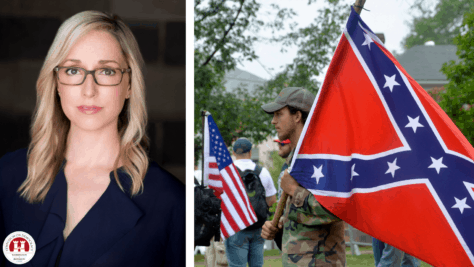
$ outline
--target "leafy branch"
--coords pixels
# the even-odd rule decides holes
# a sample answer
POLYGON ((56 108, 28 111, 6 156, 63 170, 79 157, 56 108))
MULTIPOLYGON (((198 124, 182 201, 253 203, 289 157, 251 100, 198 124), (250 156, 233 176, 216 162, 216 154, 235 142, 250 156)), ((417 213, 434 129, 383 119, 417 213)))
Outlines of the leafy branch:
POLYGON ((222 38, 218 43, 215 48, 214 52, 211 53, 207 59, 202 65, 203 66, 207 65, 213 57, 217 51, 221 48, 224 42, 226 37, 230 31, 231 31, 234 26, 236 21, 240 14, 242 10, 245 0, 241 0, 241 4, 235 17, 232 23, 230 23, 229 27, 225 32, 222 38))

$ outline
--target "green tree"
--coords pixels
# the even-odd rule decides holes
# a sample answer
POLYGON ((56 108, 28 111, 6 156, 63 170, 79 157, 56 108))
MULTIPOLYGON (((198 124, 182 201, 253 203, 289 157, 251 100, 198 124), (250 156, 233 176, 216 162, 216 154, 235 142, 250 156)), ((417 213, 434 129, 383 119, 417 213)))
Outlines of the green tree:
MULTIPOLYGON (((280 37, 273 38, 275 42, 281 42, 286 46, 295 45, 298 49, 297 55, 291 64, 287 65, 285 69, 270 82, 270 84, 274 83, 272 87, 281 87, 286 85, 291 86, 304 87, 312 92, 316 93, 320 86, 315 78, 320 75, 324 68, 328 66, 341 35, 341 27, 346 22, 350 12, 350 6, 342 1, 336 0, 331 0, 326 3, 324 8, 319 9, 312 23, 306 27, 300 29, 280 37)), ((311 3, 316 1, 309 1, 311 3)))
POLYGON ((458 0, 454 1, 450 0, 439 0, 433 11, 425 0, 416 0, 412 6, 412 10, 421 15, 413 16, 413 20, 409 23, 410 33, 406 36, 402 42, 403 48, 408 49, 416 45, 422 45, 428 41, 434 41, 436 45, 442 45, 453 44, 453 39, 460 34, 460 27, 464 13, 474 7, 474 1, 470 0, 458 0))
POLYGON ((232 138, 232 134, 237 127, 233 120, 229 119, 226 125, 233 129, 230 131, 224 128, 221 121, 228 116, 220 117, 221 109, 235 114, 236 110, 232 107, 237 99, 232 95, 227 94, 223 85, 223 78, 226 71, 233 69, 239 60, 257 58, 252 48, 252 44, 255 39, 245 33, 253 24, 260 25, 261 21, 256 21, 256 13, 260 6, 255 0, 237 0, 233 1, 217 0, 204 1, 200 0, 194 0, 194 33, 195 37, 194 64, 195 107, 194 111, 195 125, 195 162, 200 158, 202 138, 201 128, 202 122, 200 112, 205 109, 213 113, 226 143, 228 146, 232 138), (241 57, 236 57, 235 53, 240 53, 241 57))
MULTIPOLYGON (((255 0, 213 0, 207 1, 195 0, 194 13, 194 20, 195 48, 194 53, 195 121, 195 149, 199 150, 202 139, 199 134, 201 130, 201 111, 206 110, 212 113, 228 147, 236 136, 243 137, 249 137, 258 143, 266 138, 266 129, 269 124, 266 116, 256 111, 262 101, 250 94, 247 90, 241 89, 235 92, 229 92, 225 90, 223 80, 225 73, 235 68, 237 63, 244 60, 253 60, 257 58, 252 45, 260 39, 257 34, 263 28, 275 30, 281 29, 284 25, 283 21, 292 16, 292 11, 287 9, 281 9, 276 5, 271 6, 277 11, 275 20, 265 23, 256 17, 261 5, 255 0)), ((194 158, 199 158, 198 152, 194 158)))
MULTIPOLYGON (((321 85, 316 79, 329 64, 332 58, 333 53, 341 36, 341 30, 347 19, 350 13, 350 6, 343 1, 335 0, 327 0, 323 8, 319 9, 312 23, 307 26, 281 36, 275 36, 271 41, 275 43, 281 43, 283 51, 289 46, 294 46, 298 47, 298 52, 292 63, 287 65, 282 71, 269 80, 265 86, 259 88, 257 94, 268 100, 274 99, 281 89, 285 87, 304 87, 316 95, 321 85)), ((309 1, 310 5, 317 1, 309 1)))
POLYGON ((449 82, 446 86, 446 92, 441 94, 441 100, 439 104, 448 115, 459 128, 472 145, 474 142, 474 108, 470 108, 474 106, 474 46, 471 44, 474 44, 474 7, 472 7, 464 16, 463 22, 458 31, 460 34, 454 38, 454 42, 457 46, 457 54, 459 58, 458 62, 451 61, 450 63, 445 63, 442 68, 442 72, 446 75, 449 82))
MULTIPOLYGON (((286 86, 302 86, 316 93, 319 85, 315 79, 329 63, 341 33, 341 27, 344 23, 350 11, 350 7, 337 0, 321 0, 317 3, 325 4, 316 15, 313 23, 307 27, 296 29, 296 23, 291 20, 296 15, 292 9, 281 9, 278 5, 272 4, 274 18, 270 21, 265 22, 256 17, 260 6, 255 0, 234 0, 230 1, 214 0, 204 2, 195 0, 195 53, 194 57, 195 115, 195 159, 199 158, 201 139, 200 135, 202 122, 200 110, 209 110, 216 121, 225 142, 229 146, 235 137, 245 137, 250 138, 256 143, 261 142, 274 133, 270 117, 261 110, 261 105, 273 100, 281 89, 286 86), (239 61, 256 59, 257 57, 253 49, 254 42, 271 42, 282 47, 282 50, 293 45, 298 47, 298 53, 292 64, 287 65, 285 69, 265 85, 253 92, 241 88, 232 92, 226 91, 223 85, 223 79, 226 72, 233 69, 239 61), (258 34, 263 30, 273 33, 273 37, 268 40, 258 34), (293 30, 288 34, 278 35, 279 31, 288 27, 293 30)), ((316 1, 310 0, 309 5, 316 1)))
POLYGON ((285 159, 284 159, 278 155, 278 151, 272 151, 271 154, 273 165, 272 167, 268 169, 272 177, 274 184, 275 188, 279 189, 278 188, 278 178, 281 172, 281 169, 284 163, 285 163, 285 159))

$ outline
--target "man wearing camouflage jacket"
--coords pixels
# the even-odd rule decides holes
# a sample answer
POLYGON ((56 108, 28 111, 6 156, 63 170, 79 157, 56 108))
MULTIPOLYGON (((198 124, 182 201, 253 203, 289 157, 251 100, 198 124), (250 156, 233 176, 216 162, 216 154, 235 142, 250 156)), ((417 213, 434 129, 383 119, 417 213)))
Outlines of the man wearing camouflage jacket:
MULTIPOLYGON (((281 187, 289 196, 286 204, 284 213, 277 228, 272 225, 270 221, 266 222, 262 229, 262 237, 271 241, 277 232, 283 229, 282 246, 282 266, 345 266, 346 259, 345 254, 344 229, 344 222, 332 214, 319 204, 315 198, 309 191, 302 187, 286 171, 281 180, 281 187)), ((274 124, 280 140, 290 139, 290 143, 292 151, 286 162, 290 165, 295 148, 314 100, 314 96, 304 88, 284 88, 274 102, 263 105, 262 109, 266 112, 273 115, 272 124, 274 124)))

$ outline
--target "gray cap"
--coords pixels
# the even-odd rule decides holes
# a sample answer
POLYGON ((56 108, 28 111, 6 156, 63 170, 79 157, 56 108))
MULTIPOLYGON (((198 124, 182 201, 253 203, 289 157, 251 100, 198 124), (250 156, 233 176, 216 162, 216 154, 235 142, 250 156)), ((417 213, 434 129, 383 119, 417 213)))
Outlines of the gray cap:
POLYGON ((275 100, 275 101, 261 106, 264 111, 269 114, 273 114, 276 111, 281 109, 286 106, 290 106, 301 110, 307 112, 309 112, 311 108, 315 98, 313 94, 307 90, 301 87, 290 87, 283 89, 275 100))
POLYGON ((233 151, 237 154, 241 154, 246 153, 250 151, 252 147, 252 144, 248 139, 244 138, 240 138, 234 143, 233 147, 233 151))

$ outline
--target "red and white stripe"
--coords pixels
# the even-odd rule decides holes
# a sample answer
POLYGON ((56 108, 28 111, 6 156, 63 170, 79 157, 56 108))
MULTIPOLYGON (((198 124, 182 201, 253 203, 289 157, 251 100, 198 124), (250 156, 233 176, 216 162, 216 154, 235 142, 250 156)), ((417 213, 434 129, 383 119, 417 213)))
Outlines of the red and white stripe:
POLYGON ((207 166, 208 168, 208 186, 220 192, 221 192, 223 187, 221 177, 217 164, 215 160, 215 157, 211 157, 211 158, 207 166))

